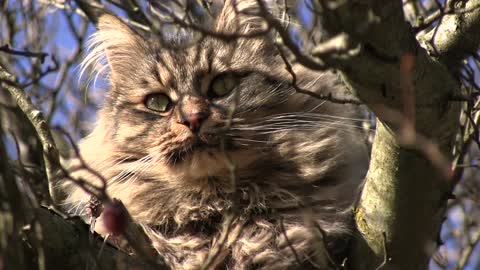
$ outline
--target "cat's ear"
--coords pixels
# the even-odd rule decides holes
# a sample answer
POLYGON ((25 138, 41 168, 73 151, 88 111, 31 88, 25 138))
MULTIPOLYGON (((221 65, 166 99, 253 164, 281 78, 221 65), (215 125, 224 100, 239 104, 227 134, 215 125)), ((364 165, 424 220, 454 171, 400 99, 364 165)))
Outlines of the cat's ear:
POLYGON ((128 76, 131 70, 138 68, 138 62, 145 57, 148 46, 144 38, 133 30, 118 18, 112 15, 106 14, 100 17, 97 24, 98 30, 92 37, 89 48, 90 50, 82 63, 84 69, 89 66, 93 67, 97 74, 107 71, 112 80, 120 80, 124 77, 128 76))
POLYGON ((264 18, 265 12, 269 12, 270 14, 273 12, 272 7, 272 0, 225 0, 224 6, 217 19, 215 28, 218 32, 231 34, 248 35, 257 32, 265 31, 267 26, 264 18))

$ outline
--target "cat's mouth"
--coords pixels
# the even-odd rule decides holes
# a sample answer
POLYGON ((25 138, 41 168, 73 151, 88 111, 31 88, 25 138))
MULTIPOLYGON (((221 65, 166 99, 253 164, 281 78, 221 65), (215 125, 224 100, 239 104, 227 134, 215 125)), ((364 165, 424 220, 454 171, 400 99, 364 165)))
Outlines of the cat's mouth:
POLYGON ((233 150, 235 147, 231 141, 228 137, 221 137, 215 134, 202 134, 192 138, 188 140, 182 145, 171 151, 167 156, 167 162, 172 165, 180 164, 184 162, 196 154, 205 153, 212 156, 216 153, 227 150, 233 150))

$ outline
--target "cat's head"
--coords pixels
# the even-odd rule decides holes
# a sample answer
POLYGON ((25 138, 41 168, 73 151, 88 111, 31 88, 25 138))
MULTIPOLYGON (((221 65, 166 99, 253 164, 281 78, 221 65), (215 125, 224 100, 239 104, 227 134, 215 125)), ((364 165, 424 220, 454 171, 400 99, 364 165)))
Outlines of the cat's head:
MULTIPOLYGON (((290 112, 299 112, 313 109, 306 101, 305 95, 294 99, 295 91, 290 83, 291 78, 262 18, 258 14, 267 10, 258 7, 258 1, 227 1, 210 30, 227 35, 222 38, 198 35, 186 42, 196 41, 188 46, 175 46, 174 42, 168 42, 152 35, 139 34, 114 16, 104 15, 99 20, 98 31, 93 38, 92 49, 84 62, 86 66, 99 64, 105 58, 105 63, 99 69, 107 69, 111 87, 104 106, 99 116, 99 128, 107 130, 109 142, 117 153, 135 159, 150 158, 173 170, 191 171, 199 175, 209 175, 228 166, 226 152, 237 166, 246 165, 272 147, 269 137, 289 124, 281 118, 271 118, 290 112), (234 35, 245 36, 239 38, 234 35)), ((298 84, 308 88, 307 81, 300 77, 298 84)))

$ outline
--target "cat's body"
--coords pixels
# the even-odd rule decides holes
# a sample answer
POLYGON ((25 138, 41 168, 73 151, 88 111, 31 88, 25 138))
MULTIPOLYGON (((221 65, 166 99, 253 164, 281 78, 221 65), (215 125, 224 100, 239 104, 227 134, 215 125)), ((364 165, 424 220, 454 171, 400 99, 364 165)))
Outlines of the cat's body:
MULTIPOLYGON (((352 228, 351 207, 365 172, 368 158, 364 139, 353 119, 359 117, 358 108, 352 105, 333 104, 296 92, 290 84, 291 78, 281 58, 267 37, 226 42, 208 37, 195 46, 177 50, 162 49, 154 40, 145 40, 112 16, 105 16, 100 19, 94 52, 87 61, 94 62, 104 53, 108 59, 112 87, 108 94, 105 106, 101 109, 95 129, 80 145, 81 156, 90 167, 108 180, 107 193, 123 202, 136 222, 143 225, 155 248, 174 269, 199 269, 216 249, 220 250, 210 266, 216 269, 304 269, 305 265, 325 267, 328 263, 325 247, 334 253, 343 248, 352 228), (226 241, 219 241, 228 216, 232 218, 226 241)), ((216 31, 247 33, 259 25, 256 17, 240 18, 234 11, 253 9, 255 1, 239 1, 236 9, 228 1, 215 26, 216 31)), ((298 86, 309 91, 325 94, 346 92, 335 74, 311 71, 295 66, 298 86)), ((77 214, 82 214, 91 196, 70 182, 65 185, 69 195, 65 203, 77 214)), ((77 170, 72 175, 99 186, 100 180, 87 170, 77 170)))

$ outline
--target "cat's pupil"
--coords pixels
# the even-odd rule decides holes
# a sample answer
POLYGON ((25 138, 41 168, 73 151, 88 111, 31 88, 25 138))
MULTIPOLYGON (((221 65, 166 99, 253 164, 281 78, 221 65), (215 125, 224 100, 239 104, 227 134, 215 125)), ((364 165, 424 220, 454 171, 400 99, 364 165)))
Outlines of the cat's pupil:
POLYGON ((239 82, 239 78, 233 74, 232 73, 228 73, 226 74, 222 74, 216 77, 211 84, 210 95, 213 97, 222 97, 230 93, 236 86, 239 82))
POLYGON ((162 94, 151 94, 147 96, 145 103, 145 105, 148 109, 159 112, 164 112, 168 110, 170 106, 170 100, 166 95, 162 94))

